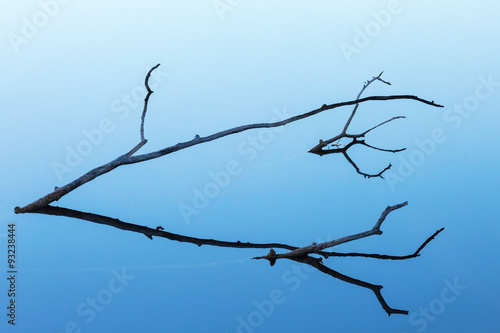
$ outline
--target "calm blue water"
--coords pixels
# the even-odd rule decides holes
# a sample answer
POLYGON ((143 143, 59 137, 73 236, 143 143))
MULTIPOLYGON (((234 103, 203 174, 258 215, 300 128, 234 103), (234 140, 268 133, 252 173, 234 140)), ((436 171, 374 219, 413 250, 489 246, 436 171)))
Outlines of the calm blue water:
POLYGON ((500 308, 497 256, 499 250, 498 157, 500 85, 498 5, 483 0, 472 3, 417 1, 346 1, 328 4, 313 2, 218 0, 155 3, 138 1, 95 3, 77 1, 2 1, 1 23, 1 187, 3 192, 0 215, 2 332, 414 332, 495 332, 500 308), (121 167, 67 194, 57 205, 107 216, 184 235, 230 241, 275 242, 303 246, 371 229, 385 207, 409 200, 409 205, 390 214, 382 226, 383 234, 339 246, 336 251, 404 255, 412 253, 441 226, 446 229, 423 250, 420 257, 404 261, 387 261, 362 258, 333 258, 323 261, 328 267, 356 279, 383 286, 382 295, 389 306, 410 311, 408 316, 395 314, 388 317, 372 291, 339 280, 299 263, 281 260, 271 267, 268 262, 249 259, 267 254, 268 249, 230 249, 174 242, 74 219, 33 214, 13 215, 13 207, 28 203, 130 150, 138 142, 146 72, 160 62, 149 83, 153 89, 145 125, 147 144, 139 153, 144 153, 243 124, 276 121, 332 103, 354 99, 365 81, 382 72, 391 87, 375 81, 364 95, 412 94, 445 105, 440 110, 414 101, 369 102, 361 105, 351 126, 351 133, 360 133, 394 116, 405 116, 367 134, 367 143, 385 149, 407 148, 397 155, 354 146, 349 155, 364 172, 375 173, 392 164, 384 179, 365 179, 340 155, 319 156, 307 153, 321 139, 326 140, 340 132, 352 108, 334 109, 282 128, 244 132, 143 163, 121 167), (15 297, 9 297, 7 251, 9 223, 16 227, 15 297), (15 327, 8 323, 9 301, 16 301, 15 327))

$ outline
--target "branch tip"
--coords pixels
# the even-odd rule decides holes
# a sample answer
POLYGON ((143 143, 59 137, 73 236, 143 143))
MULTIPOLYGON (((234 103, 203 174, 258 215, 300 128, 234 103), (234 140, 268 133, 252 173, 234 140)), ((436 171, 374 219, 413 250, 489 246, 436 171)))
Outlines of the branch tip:
POLYGON ((153 71, 159 67, 160 63, 150 69, 145 78, 145 85, 147 92, 146 96, 144 100, 144 106, 141 118, 141 122, 140 131, 141 141, 145 141, 144 130, 144 123, 147 110, 148 106, 149 99, 151 95, 153 92, 150 87, 149 84, 149 79, 153 71))

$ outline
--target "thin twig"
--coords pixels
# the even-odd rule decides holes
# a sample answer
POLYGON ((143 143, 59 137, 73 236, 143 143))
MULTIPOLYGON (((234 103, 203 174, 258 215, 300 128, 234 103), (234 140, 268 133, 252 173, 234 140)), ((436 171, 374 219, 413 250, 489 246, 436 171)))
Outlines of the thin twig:
MULTIPOLYGON (((398 119, 402 119, 407 117, 403 116, 396 116, 381 123, 367 130, 359 135, 360 137, 364 137, 367 133, 389 122, 398 119)), ((346 137, 351 137, 351 135, 346 135, 346 137)))
MULTIPOLYGON (((377 173, 375 174, 364 173, 350 157, 347 153, 347 151, 343 151, 343 154, 347 161, 355 168, 356 172, 364 177, 369 179, 372 178, 376 178, 378 177, 383 179, 383 173, 388 170, 392 167, 392 164, 390 164, 386 167, 377 173)), ((355 141, 357 142, 353 142, 353 144, 358 143, 365 143, 360 141, 355 141)))
POLYGON ((140 134, 141 138, 141 142, 145 141, 144 130, 144 125, 149 99, 150 97, 153 92, 150 88, 149 83, 149 79, 153 71, 161 65, 157 63, 157 65, 151 68, 147 74, 145 78, 145 85, 147 92, 146 96, 144 100, 144 106, 141 118, 140 134))
MULTIPOLYGON (((358 94, 356 99, 359 99, 360 97, 368 86, 372 83, 377 80, 380 81, 385 84, 390 85, 392 84, 388 82, 381 79, 381 75, 384 73, 382 71, 378 76, 374 77, 370 80, 367 81, 363 86, 361 90, 358 94)), ((351 123, 358 108, 359 104, 360 103, 357 103, 354 108, 342 131, 341 134, 346 134, 348 128, 351 123)))
POLYGON ((125 155, 129 157, 131 156, 141 148, 147 143, 147 139, 143 139, 143 140, 127 153, 125 155))
POLYGON ((351 253, 327 252, 322 252, 318 253, 326 258, 331 257, 361 257, 377 259, 388 260, 404 260, 414 258, 420 256, 420 253, 428 243, 434 239, 438 234, 444 230, 444 228, 441 228, 435 232, 432 236, 428 237, 424 243, 413 253, 408 255, 399 256, 393 255, 388 255, 372 254, 351 252, 351 253))

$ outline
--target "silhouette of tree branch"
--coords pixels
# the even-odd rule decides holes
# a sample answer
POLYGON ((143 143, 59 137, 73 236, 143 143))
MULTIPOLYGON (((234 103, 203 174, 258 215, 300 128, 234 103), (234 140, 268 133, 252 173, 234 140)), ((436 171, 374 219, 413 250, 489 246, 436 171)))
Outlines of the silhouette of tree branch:
POLYGON ((355 256, 385 259, 402 260, 416 257, 425 246, 444 229, 438 230, 421 245, 415 253, 405 256, 393 256, 374 254, 325 252, 324 250, 344 243, 374 235, 382 235, 381 225, 389 213, 407 205, 407 202, 388 207, 384 210, 372 229, 319 244, 314 243, 308 246, 300 247, 277 243, 249 243, 222 241, 211 239, 204 239, 175 234, 165 231, 162 226, 157 226, 155 229, 125 222, 105 216, 50 205, 75 189, 92 180, 115 169, 119 166, 138 163, 156 158, 203 143, 213 141, 234 134, 253 129, 283 126, 312 116, 328 110, 350 105, 355 105, 352 112, 340 134, 326 141, 320 140, 320 144, 312 148, 310 152, 321 155, 336 153, 342 153, 359 174, 369 178, 374 177, 382 177, 383 172, 392 167, 390 165, 377 174, 369 174, 362 172, 347 154, 347 150, 354 145, 359 144, 375 150, 395 153, 404 149, 391 150, 379 148, 366 144, 362 138, 371 131, 393 120, 405 117, 394 117, 375 126, 359 134, 348 134, 347 130, 353 119, 360 104, 370 101, 407 100, 413 100, 436 107, 442 107, 442 105, 411 95, 372 96, 360 98, 365 89, 376 80, 386 84, 391 84, 381 79, 382 73, 366 82, 355 100, 325 105, 319 108, 281 121, 266 123, 259 123, 240 126, 202 137, 197 134, 192 140, 184 142, 152 152, 140 155, 135 155, 147 142, 144 132, 144 126, 150 97, 153 92, 149 86, 149 79, 152 72, 161 65, 157 64, 149 70, 145 78, 146 95, 140 125, 140 142, 126 153, 103 165, 93 169, 80 177, 61 187, 55 187, 54 191, 23 207, 15 206, 14 213, 35 213, 75 218, 143 234, 151 239, 155 236, 166 238, 170 240, 195 244, 199 246, 206 245, 233 248, 270 248, 269 255, 252 258, 269 260, 271 267, 279 259, 288 259, 310 265, 324 273, 349 283, 371 289, 384 309, 389 315, 395 313, 408 314, 407 311, 394 309, 388 306, 381 294, 382 286, 370 284, 347 276, 330 269, 322 264, 322 258, 314 258, 312 254, 320 255, 326 258, 333 256, 355 256), (338 142, 343 138, 351 139, 350 143, 343 147, 338 142), (290 251, 286 253, 277 254, 273 248, 278 248, 290 251), (323 149, 331 144, 333 148, 323 149))
MULTIPOLYGON (((310 245, 299 248, 283 254, 278 254, 273 250, 269 252, 266 256, 255 257, 251 259, 265 259, 270 261, 271 265, 273 265, 277 259, 288 258, 286 259, 302 258, 311 254, 322 254, 319 252, 325 249, 336 246, 344 243, 374 235, 380 235, 383 233, 380 229, 382 224, 389 213, 405 206, 409 203, 407 201, 393 206, 389 206, 384 210, 372 229, 359 233, 343 237, 330 241, 318 244, 314 243, 310 245)), ((325 255, 326 259, 329 255, 325 255)))
POLYGON ((145 85, 147 92, 146 96, 144 100, 144 105, 143 112, 141 118, 141 125, 140 129, 141 141, 142 142, 146 140, 144 134, 144 126, 145 118, 148 106, 149 99, 151 95, 153 92, 150 87, 149 84, 149 79, 153 71, 161 65, 157 63, 157 65, 151 68, 147 74, 145 78, 145 85))
POLYGON ((402 256, 374 254, 358 253, 353 252, 349 253, 329 252, 320 252, 318 253, 326 258, 331 257, 362 257, 378 259, 389 260, 404 260, 414 258, 420 256, 420 253, 427 244, 432 240, 441 232, 445 229, 441 228, 431 236, 412 254, 402 256))
MULTIPOLYGON (((317 114, 328 110, 350 105, 356 105, 342 133, 345 137, 345 132, 356 111, 359 104, 369 101, 379 101, 398 100, 402 99, 409 100, 415 100, 436 107, 443 107, 443 106, 427 100, 411 95, 370 96, 363 98, 359 98, 359 93, 357 99, 328 105, 324 104, 319 108, 281 121, 266 123, 259 123, 240 126, 203 137, 196 134, 192 140, 161 149, 154 152, 138 155, 133 155, 147 143, 144 133, 144 123, 150 97, 153 92, 148 85, 149 78, 153 70, 161 65, 157 64, 146 75, 145 82, 147 93, 141 118, 140 135, 141 133, 141 141, 128 152, 122 155, 108 163, 93 169, 75 180, 61 187, 55 187, 54 191, 23 207, 18 206, 14 208, 16 214, 29 212, 46 206, 58 200, 75 189, 90 181, 123 165, 133 164, 153 159, 184 149, 203 143, 213 141, 221 138, 230 135, 253 129, 278 127, 310 117, 317 114)), ((386 82, 379 78, 382 73, 380 75, 367 82, 364 86, 361 92, 372 82, 376 80, 386 82)), ((378 175, 369 175, 361 173, 366 177, 374 177, 378 175)), ((315 147, 310 151, 316 153, 315 147)))
MULTIPOLYGON (((394 117, 379 124, 359 134, 348 134, 347 131, 359 107, 359 103, 356 103, 341 133, 327 140, 319 140, 319 144, 310 149, 309 152, 320 156, 329 154, 342 153, 346 159, 355 169, 358 174, 362 175, 366 178, 371 178, 378 177, 383 178, 383 173, 391 168, 392 165, 390 164, 377 174, 369 174, 361 171, 357 165, 349 156, 347 152, 349 148, 355 145, 360 144, 369 148, 380 151, 396 153, 405 150, 405 148, 399 149, 383 149, 366 144, 364 140, 359 140, 371 131, 393 120, 405 118, 404 116, 400 116, 394 117), (352 139, 346 146, 339 143, 342 138, 352 139)), ((380 78, 383 72, 382 72, 377 76, 376 76, 364 83, 364 84, 356 99, 359 100, 362 94, 371 83, 378 81, 388 85, 392 85, 390 83, 380 78)))
MULTIPOLYGON (((222 241, 211 239, 198 238, 176 234, 165 231, 162 226, 157 226, 155 229, 126 222, 113 218, 102 215, 49 205, 41 208, 35 211, 29 213, 43 214, 47 215, 68 217, 114 227, 118 229, 143 234, 151 240, 153 236, 160 237, 175 241, 190 243, 200 246, 204 245, 235 248, 263 248, 268 249, 279 248, 293 251, 299 249, 298 247, 286 244, 276 243, 255 243, 236 241, 237 242, 222 241)), ((441 232, 445 228, 441 228, 426 240, 413 254, 402 256, 358 253, 344 253, 321 251, 316 253, 326 258, 333 257, 364 257, 378 259, 403 260, 417 257, 424 247, 441 232)))
POLYGON ((395 309, 390 307, 385 300, 381 293, 381 289, 384 287, 380 285, 376 285, 363 281, 347 276, 332 269, 322 264, 321 258, 316 258, 307 256, 300 258, 294 258, 290 260, 292 260, 306 264, 311 266, 326 274, 345 282, 352 284, 372 290, 382 307, 390 317, 391 314, 402 314, 407 315, 409 311, 405 310, 395 309))
MULTIPOLYGON (((199 246, 205 245, 232 248, 269 248, 271 255, 276 256, 273 258, 267 257, 257 257, 252 259, 265 259, 269 260, 272 267, 277 259, 284 258, 312 266, 322 272, 342 281, 372 290, 382 307, 388 315, 395 314, 408 314, 407 310, 400 310, 389 307, 381 293, 382 286, 369 283, 347 276, 332 269, 326 266, 322 262, 322 258, 311 257, 308 250, 303 251, 304 255, 298 255, 278 258, 273 248, 278 248, 300 252, 299 250, 308 248, 309 247, 297 248, 299 247, 278 243, 254 243, 238 241, 234 242, 211 239, 203 239, 166 232, 162 226, 158 226, 154 229, 149 227, 125 222, 118 219, 112 218, 106 216, 59 207, 49 205, 41 208, 35 211, 29 212, 57 216, 61 216, 78 219, 109 226, 146 235, 148 238, 153 239, 153 236, 160 237, 175 241, 189 243, 199 246)), ((430 237, 412 254, 404 256, 395 256, 375 254, 353 253, 341 253, 320 251, 316 252, 326 258, 334 256, 365 257, 380 259, 405 260, 417 257, 423 248, 441 232, 445 228, 441 228, 430 237)), ((386 208, 372 230, 376 234, 381 234, 380 227, 385 218, 391 211, 399 208, 398 205, 386 208)), ((359 234, 343 237, 333 241, 322 243, 327 245, 332 244, 340 244, 360 238, 359 234)))
POLYGON ((47 205, 29 213, 45 214, 46 215, 61 216, 73 218, 110 226, 123 230, 131 231, 142 234, 151 239, 153 236, 165 238, 173 241, 184 242, 194 244, 199 246, 206 245, 222 247, 235 248, 279 248, 291 250, 297 249, 297 247, 278 243, 263 243, 263 244, 235 241, 237 242, 222 241, 211 239, 198 238, 176 234, 165 231, 162 226, 157 226, 155 229, 126 222, 113 218, 97 214, 79 211, 62 207, 47 205))

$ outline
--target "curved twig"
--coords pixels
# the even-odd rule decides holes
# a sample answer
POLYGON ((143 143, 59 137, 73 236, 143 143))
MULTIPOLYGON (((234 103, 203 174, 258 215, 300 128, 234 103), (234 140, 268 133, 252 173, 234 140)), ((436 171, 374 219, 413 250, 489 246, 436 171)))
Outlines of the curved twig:
POLYGON ((376 178, 378 177, 383 179, 383 173, 388 170, 392 167, 392 164, 390 164, 386 167, 376 174, 369 174, 361 171, 361 170, 357 165, 350 157, 347 153, 348 152, 344 151, 343 154, 347 161, 355 168, 356 172, 366 178, 376 178))
POLYGON ((147 74, 145 78, 145 85, 147 92, 146 96, 144 100, 144 106, 141 118, 140 134, 141 138, 141 142, 145 141, 144 130, 144 125, 149 99, 150 97, 153 92, 150 87, 149 84, 149 79, 153 71, 161 65, 157 63, 157 65, 151 68, 147 74))
MULTIPOLYGON (((359 99, 362 94, 369 85, 375 81, 380 81, 385 84, 390 85, 392 84, 380 78, 383 73, 383 70, 378 76, 374 77, 366 82, 364 84, 361 90, 358 94, 356 99, 359 99)), ((346 134, 347 130, 353 119, 358 108, 359 104, 360 103, 357 103, 354 108, 342 131, 341 134, 346 134)))

